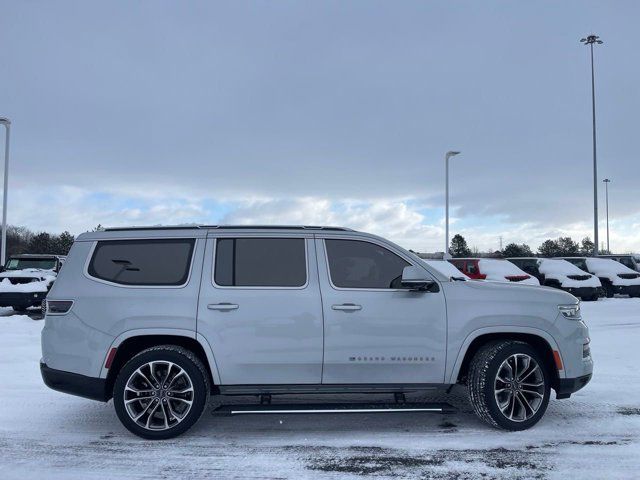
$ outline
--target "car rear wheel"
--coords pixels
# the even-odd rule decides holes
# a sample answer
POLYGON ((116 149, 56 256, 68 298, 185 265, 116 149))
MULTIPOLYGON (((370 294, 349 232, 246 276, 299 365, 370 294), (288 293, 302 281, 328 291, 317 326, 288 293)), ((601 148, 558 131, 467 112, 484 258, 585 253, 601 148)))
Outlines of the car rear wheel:
POLYGON ((494 427, 510 430, 525 430, 536 424, 545 413, 550 396, 550 377, 543 361, 537 351, 528 344, 520 341, 500 341, 485 345, 477 353, 472 361, 469 372, 468 389, 471 402, 475 412, 480 418, 494 427))
POLYGON ((124 365, 115 382, 113 395, 115 410, 120 420, 127 429, 138 436, 149 439, 168 439, 182 434, 195 424, 202 414, 207 403, 210 391, 207 371, 201 361, 190 351, 181 347, 169 345, 147 348, 124 365))

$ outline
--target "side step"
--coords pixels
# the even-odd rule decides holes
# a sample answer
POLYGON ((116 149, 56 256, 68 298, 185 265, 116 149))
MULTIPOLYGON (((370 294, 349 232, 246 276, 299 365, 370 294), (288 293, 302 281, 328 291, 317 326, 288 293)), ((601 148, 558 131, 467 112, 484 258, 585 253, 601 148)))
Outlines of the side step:
POLYGON ((354 413, 378 413, 407 412, 450 413, 456 413, 458 409, 447 403, 407 403, 403 404, 393 403, 389 404, 383 403, 323 403, 319 404, 261 404, 239 405, 222 405, 212 410, 212 415, 217 416, 250 415, 257 414, 308 414, 327 413, 331 414, 354 413))

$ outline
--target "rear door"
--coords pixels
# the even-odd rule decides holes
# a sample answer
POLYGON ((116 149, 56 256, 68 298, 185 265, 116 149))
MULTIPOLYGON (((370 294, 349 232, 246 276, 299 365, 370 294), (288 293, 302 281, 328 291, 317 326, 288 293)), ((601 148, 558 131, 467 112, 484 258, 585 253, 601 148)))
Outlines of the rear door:
MULTIPOLYGON (((327 237, 316 240, 325 325, 323 384, 380 384, 443 383, 446 357, 446 310, 443 292, 416 292, 401 288, 400 282, 404 266, 419 264, 391 246, 368 238, 327 237)), ((425 268, 425 277, 430 276, 425 268)))
POLYGON ((197 330, 205 337, 212 349, 223 385, 290 384, 319 384, 321 380, 323 337, 322 312, 314 243, 311 235, 242 235, 216 232, 216 236, 208 239, 199 302, 197 330))

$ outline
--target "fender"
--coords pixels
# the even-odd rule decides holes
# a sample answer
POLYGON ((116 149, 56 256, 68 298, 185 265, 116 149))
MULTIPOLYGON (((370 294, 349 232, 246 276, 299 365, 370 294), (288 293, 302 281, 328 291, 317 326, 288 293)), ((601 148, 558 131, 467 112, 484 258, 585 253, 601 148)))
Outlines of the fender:
POLYGON ((203 336, 191 330, 164 328, 150 328, 146 329, 133 329, 124 332, 114 339, 107 351, 103 360, 100 374, 100 378, 106 378, 109 370, 104 367, 108 353, 112 348, 116 348, 124 341, 133 337, 139 337, 153 335, 166 335, 187 337, 196 340, 202 347, 206 355, 213 380, 215 385, 220 385, 221 381, 214 354, 209 344, 203 336))
MULTIPOLYGON (((465 355, 471 343, 477 338, 486 334, 501 333, 499 334, 519 333, 535 335, 545 340, 553 350, 558 351, 562 360, 562 354, 555 339, 551 335, 545 331, 534 327, 529 327, 513 325, 499 325, 501 326, 486 327, 480 328, 470 332, 463 342, 459 350, 451 373, 447 383, 451 384, 455 383, 462 365, 465 355)), ((565 370, 558 372, 561 378, 566 376, 565 370)))

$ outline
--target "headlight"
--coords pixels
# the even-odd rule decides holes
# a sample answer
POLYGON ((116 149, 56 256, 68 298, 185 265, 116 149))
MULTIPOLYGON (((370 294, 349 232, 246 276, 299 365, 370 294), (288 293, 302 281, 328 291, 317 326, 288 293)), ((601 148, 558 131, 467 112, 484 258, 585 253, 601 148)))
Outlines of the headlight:
POLYGON ((559 305, 558 308, 563 317, 572 320, 581 320, 580 303, 575 304, 567 305, 559 305))

